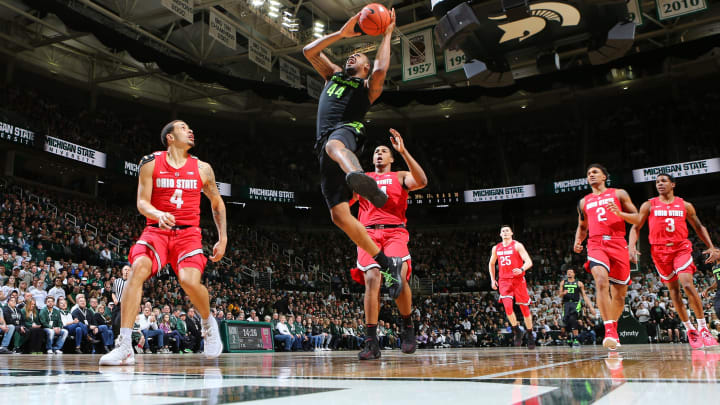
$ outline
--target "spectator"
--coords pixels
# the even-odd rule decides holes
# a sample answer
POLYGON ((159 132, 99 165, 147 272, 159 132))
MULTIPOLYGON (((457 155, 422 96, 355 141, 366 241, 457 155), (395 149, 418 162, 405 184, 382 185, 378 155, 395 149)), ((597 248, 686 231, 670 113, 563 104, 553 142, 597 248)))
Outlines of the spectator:
MULTIPOLYGON (((163 332, 164 336, 164 341, 166 344, 163 349, 163 353, 170 353, 167 343, 173 342, 175 348, 174 352, 176 353, 180 352, 180 345, 182 341, 182 337, 177 330, 173 330, 170 321, 170 313, 161 313, 162 320, 159 325, 159 329, 163 332)), ((169 310, 169 306, 167 309, 169 310)))
POLYGON ((8 300, 8 304, 3 310, 3 318, 8 325, 14 325, 15 327, 14 333, 13 352, 16 353, 20 353, 23 340, 27 332, 25 328, 22 312, 17 308, 17 296, 11 296, 8 300))
POLYGON ((58 309, 60 310, 61 320, 63 324, 63 328, 67 330, 68 336, 75 337, 75 354, 82 354, 81 346, 84 338, 87 336, 87 327, 85 323, 81 323, 80 320, 67 310, 67 302, 65 298, 61 297, 57 299, 58 309))
POLYGON ((188 347, 194 352, 198 352, 201 350, 202 338, 201 333, 200 324, 195 317, 195 310, 192 308, 190 308, 187 313, 187 318, 186 322, 187 326, 189 341, 188 347))
POLYGON ((63 354, 62 348, 68 335, 68 331, 64 329, 60 315, 60 311, 54 308, 55 301, 53 297, 46 297, 45 303, 46 307, 41 310, 39 314, 39 319, 46 334, 46 348, 47 354, 55 354, 59 355, 63 354))
POLYGON ((284 344, 284 351, 291 351, 293 344, 295 340, 292 333, 291 333, 287 324, 285 315, 280 315, 277 325, 275 327, 277 334, 274 335, 274 340, 284 344))
POLYGON ((140 330, 144 337, 145 343, 143 349, 146 354, 151 354, 152 352, 148 341, 152 338, 157 338, 157 346, 160 351, 164 348, 164 334, 158 327, 155 316, 153 315, 149 306, 145 306, 143 309, 143 314, 139 317, 140 330))
POLYGON ((63 289, 62 280, 58 277, 57 276, 54 280, 54 284, 52 288, 48 291, 48 295, 53 297, 56 301, 57 302, 60 297, 65 298, 66 296, 66 292, 64 288, 63 289))
POLYGON ((31 297, 25 301, 26 305, 21 311, 21 315, 25 322, 25 327, 28 332, 26 337, 22 340, 25 347, 24 353, 42 353, 43 347, 43 343, 46 333, 43 327, 35 302, 31 297))

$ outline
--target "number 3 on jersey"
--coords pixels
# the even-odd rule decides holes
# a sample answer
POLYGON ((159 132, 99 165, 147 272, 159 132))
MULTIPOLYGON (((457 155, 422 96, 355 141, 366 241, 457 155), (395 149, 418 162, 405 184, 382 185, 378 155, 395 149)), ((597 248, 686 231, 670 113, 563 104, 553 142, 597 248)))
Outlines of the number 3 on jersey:
POLYGON ((328 89, 326 92, 329 97, 336 96, 337 99, 341 98, 343 93, 345 89, 345 86, 339 86, 335 83, 333 83, 328 89))
POLYGON ((669 232, 674 232, 676 228, 675 227, 675 222, 674 218, 666 218, 665 221, 668 226, 666 227, 666 231, 669 232))
POLYGON ((182 194, 183 190, 181 189, 176 189, 169 201, 173 204, 175 204, 177 209, 181 208, 184 202, 182 199, 182 194))

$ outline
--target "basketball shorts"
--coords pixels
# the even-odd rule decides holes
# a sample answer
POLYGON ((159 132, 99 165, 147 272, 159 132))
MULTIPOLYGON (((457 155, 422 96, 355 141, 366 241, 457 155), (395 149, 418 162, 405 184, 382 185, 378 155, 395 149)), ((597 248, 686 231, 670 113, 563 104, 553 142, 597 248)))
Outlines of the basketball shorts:
POLYGON ((531 301, 528 293, 526 281, 524 277, 517 277, 510 279, 500 279, 498 282, 498 288, 500 295, 500 301, 504 298, 514 298, 516 304, 521 305, 529 305, 531 301))
POLYGON ((573 301, 566 301, 563 305, 563 316, 562 320, 565 326, 566 330, 578 330, 579 328, 578 318, 579 316, 580 303, 573 301))
POLYGON ((353 152, 357 152, 361 141, 361 135, 353 127, 340 127, 318 141, 316 145, 316 151, 320 165, 320 180, 321 190, 327 205, 331 208, 341 203, 350 201, 353 195, 352 191, 347 184, 345 179, 346 175, 337 163, 329 157, 325 151, 325 146, 329 140, 338 140, 342 142, 346 148, 353 152))
POLYGON ((688 273, 693 274, 696 268, 693 262, 692 253, 692 245, 690 241, 686 240, 672 246, 656 245, 651 245, 651 254, 653 261, 661 279, 665 283, 669 283, 675 281, 680 273, 688 273))
MULTIPOLYGON (((378 247, 388 256, 401 257, 403 261, 407 263, 408 269, 406 278, 409 282, 412 271, 411 262, 411 257, 408 248, 409 234, 406 228, 391 228, 389 229, 368 229, 368 234, 378 247)), ((357 282, 363 285, 365 284, 364 276, 364 272, 374 268, 380 268, 380 265, 376 263, 372 256, 362 249, 358 247, 357 268, 351 269, 351 277, 357 282)))
POLYGON ((176 274, 180 268, 196 268, 203 272, 208 259, 203 255, 201 230, 198 226, 175 230, 168 230, 147 226, 138 240, 131 249, 129 257, 131 264, 141 256, 146 256, 152 260, 152 277, 169 262, 176 274))
POLYGON ((631 285, 629 253, 626 240, 623 238, 603 239, 588 239, 587 246, 588 253, 585 265, 585 270, 591 274, 591 267, 602 266, 607 270, 609 275, 609 281, 616 284, 631 285))

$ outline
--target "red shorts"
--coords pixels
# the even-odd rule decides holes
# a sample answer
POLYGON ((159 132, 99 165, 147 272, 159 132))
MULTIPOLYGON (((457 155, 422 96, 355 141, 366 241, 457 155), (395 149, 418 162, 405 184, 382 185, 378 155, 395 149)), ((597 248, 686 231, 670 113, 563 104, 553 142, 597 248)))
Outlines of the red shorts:
POLYGON ((652 258, 661 279, 665 283, 669 283, 675 281, 680 273, 688 273, 693 274, 696 269, 692 257, 692 245, 688 239, 672 246, 658 245, 652 245, 651 250, 652 258))
POLYGON ((502 279, 498 280, 498 288, 500 295, 500 301, 504 298, 514 298, 516 303, 519 305, 529 305, 531 301, 528 293, 526 281, 524 277, 517 277, 510 279, 502 279))
POLYGON ((627 243, 624 238, 603 239, 599 238, 588 239, 587 248, 588 253, 585 265, 585 270, 591 274, 591 268, 598 265, 604 267, 609 273, 609 281, 616 284, 627 285, 631 284, 629 255, 627 243))
MULTIPOLYGON (((411 257, 407 246, 409 239, 409 232, 404 228, 392 228, 388 229, 368 229, 368 234, 378 247, 388 256, 401 257, 404 262, 407 262, 408 268, 406 279, 409 281, 412 272, 411 263, 411 257)), ((370 255, 362 249, 358 247, 357 268, 351 269, 351 277, 357 282, 363 285, 365 284, 364 276, 364 272, 374 267, 381 268, 370 255)))
POLYGON ((146 256, 152 260, 152 275, 169 263, 177 275, 180 267, 197 268, 203 273, 207 259, 203 253, 201 231, 199 227, 193 227, 177 230, 165 230, 154 227, 147 226, 136 243, 130 250, 129 260, 132 264, 139 257, 146 256))

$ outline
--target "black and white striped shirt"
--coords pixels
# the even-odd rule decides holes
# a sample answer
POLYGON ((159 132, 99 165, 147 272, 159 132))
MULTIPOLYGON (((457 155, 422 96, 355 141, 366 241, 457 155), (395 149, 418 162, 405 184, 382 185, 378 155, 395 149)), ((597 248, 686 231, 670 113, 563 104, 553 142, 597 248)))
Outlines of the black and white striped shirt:
POLYGON ((121 301, 122 294, 125 287, 127 281, 121 278, 117 278, 114 282, 112 290, 113 294, 114 293, 118 300, 118 306, 121 301))

